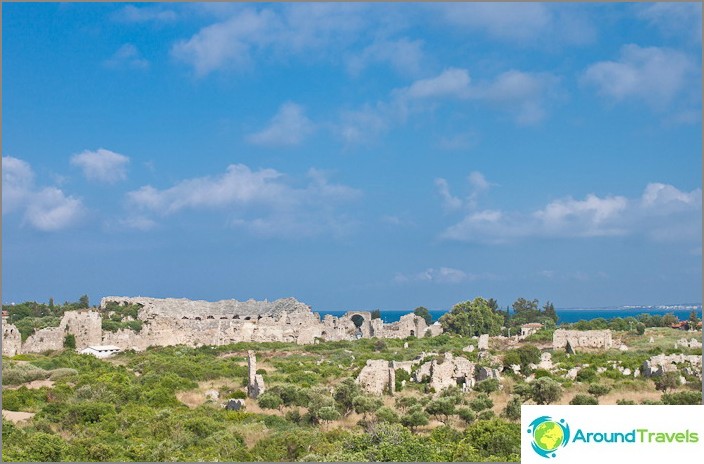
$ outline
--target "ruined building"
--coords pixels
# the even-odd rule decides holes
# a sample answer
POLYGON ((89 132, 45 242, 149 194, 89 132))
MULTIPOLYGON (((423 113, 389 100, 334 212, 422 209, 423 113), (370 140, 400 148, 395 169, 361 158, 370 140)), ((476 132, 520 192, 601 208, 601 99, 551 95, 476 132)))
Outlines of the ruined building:
POLYGON ((10 355, 61 349, 66 335, 73 334, 76 339, 76 349, 80 350, 92 345, 114 345, 122 349, 143 350, 150 346, 186 345, 190 346, 219 345, 241 342, 291 342, 299 344, 310 344, 320 340, 353 340, 361 338, 404 338, 411 336, 439 335, 441 328, 434 326, 428 327, 423 318, 411 314, 403 315, 398 322, 386 324, 379 319, 372 319, 370 311, 351 311, 340 317, 326 315, 323 319, 308 306, 291 297, 270 302, 251 300, 247 301, 227 300, 212 302, 181 299, 161 299, 141 297, 106 297, 101 300, 101 308, 106 311, 108 303, 139 306, 138 318, 144 323, 140 332, 122 328, 114 332, 101 330, 101 313, 89 310, 66 312, 59 326, 38 330, 23 343, 16 327, 3 321, 3 355, 10 355))

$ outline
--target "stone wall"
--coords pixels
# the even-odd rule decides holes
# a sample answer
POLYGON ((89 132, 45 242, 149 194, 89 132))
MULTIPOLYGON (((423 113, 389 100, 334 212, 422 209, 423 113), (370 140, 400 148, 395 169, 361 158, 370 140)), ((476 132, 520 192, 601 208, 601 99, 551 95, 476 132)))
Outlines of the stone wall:
MULTIPOLYGON (((138 317, 143 323, 140 333, 125 328, 114 332, 102 331, 100 313, 93 311, 66 312, 59 327, 43 329, 34 334, 17 350, 11 331, 3 331, 3 343, 7 340, 9 352, 38 352, 63 348, 64 338, 68 333, 76 336, 76 348, 80 350, 90 345, 114 345, 124 350, 128 349, 143 350, 150 346, 166 346, 182 344, 190 346, 222 345, 240 342, 288 342, 302 344, 313 344, 317 339, 328 340, 353 340, 359 338, 404 338, 410 336, 424 336, 427 327, 423 319, 413 314, 404 315, 398 322, 385 325, 381 319, 372 319, 369 311, 351 311, 340 317, 326 315, 323 319, 308 306, 292 298, 281 299, 272 302, 251 300, 243 302, 228 300, 213 302, 169 298, 161 299, 142 297, 113 297, 101 299, 101 308, 106 310, 108 303, 140 306, 138 317)), ((441 334, 441 328, 431 333, 441 334)))
POLYGON ((21 347, 21 334, 15 325, 6 323, 4 319, 3 321, 2 356, 13 356, 20 353, 21 347))
POLYGON ((366 364, 361 371, 356 380, 356 383, 359 384, 362 390, 368 393, 381 395, 385 392, 394 393, 395 387, 395 372, 392 364, 386 360, 367 360, 366 364))
POLYGON ((588 330, 584 331, 574 330, 556 329, 553 334, 553 349, 561 349, 566 347, 568 343, 573 349, 578 348, 612 348, 612 335, 611 330, 588 330))

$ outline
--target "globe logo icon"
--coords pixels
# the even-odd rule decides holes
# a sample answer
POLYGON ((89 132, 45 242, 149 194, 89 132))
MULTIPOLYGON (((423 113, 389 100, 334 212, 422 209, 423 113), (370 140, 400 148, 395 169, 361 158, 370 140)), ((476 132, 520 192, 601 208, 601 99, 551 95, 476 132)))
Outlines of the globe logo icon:
POLYGON ((542 416, 532 421, 526 433, 532 434, 532 449, 539 455, 546 458, 552 458, 556 457, 556 452, 560 447, 564 447, 569 442, 570 430, 564 419, 557 421, 553 420, 550 416, 542 416))

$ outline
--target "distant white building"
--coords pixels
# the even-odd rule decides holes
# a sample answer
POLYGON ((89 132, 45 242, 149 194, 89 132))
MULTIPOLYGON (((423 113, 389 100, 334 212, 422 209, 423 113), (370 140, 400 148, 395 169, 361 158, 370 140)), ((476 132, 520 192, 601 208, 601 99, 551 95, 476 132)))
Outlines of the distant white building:
POLYGON ((90 346, 80 351, 81 354, 90 354, 99 358, 106 358, 112 356, 112 355, 121 351, 121 349, 113 345, 96 345, 90 346))

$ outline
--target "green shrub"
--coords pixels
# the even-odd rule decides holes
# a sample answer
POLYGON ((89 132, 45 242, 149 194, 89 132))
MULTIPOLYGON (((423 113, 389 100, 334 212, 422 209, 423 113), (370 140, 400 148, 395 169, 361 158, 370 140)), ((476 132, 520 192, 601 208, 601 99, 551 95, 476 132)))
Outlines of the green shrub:
POLYGON ((578 394, 568 403, 571 405, 598 405, 598 399, 592 395, 578 394))
POLYGON ((487 379, 479 382, 475 385, 474 389, 477 391, 489 394, 498 390, 500 386, 499 380, 494 378, 490 378, 492 379, 487 379))
POLYGON ((666 393, 662 395, 661 399, 663 404, 670 405, 698 405, 702 404, 702 393, 694 391, 684 391, 682 392, 670 393, 666 393))
POLYGON ((617 406, 618 405, 633 405, 637 404, 632 400, 620 399, 616 401, 617 406))
POLYGON ((483 393, 470 401, 469 405, 471 409, 477 412, 481 411, 485 409, 493 408, 493 402, 489 396, 483 393))

